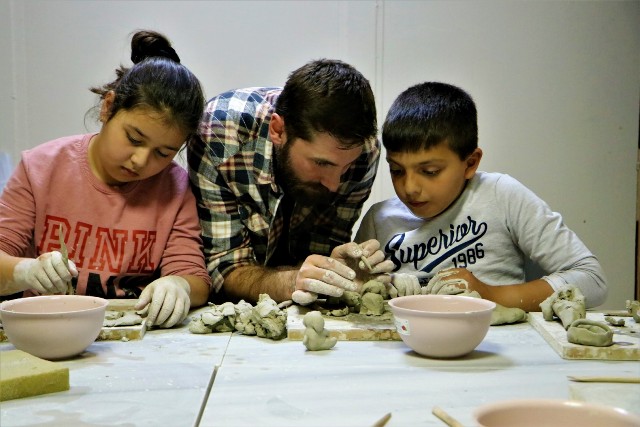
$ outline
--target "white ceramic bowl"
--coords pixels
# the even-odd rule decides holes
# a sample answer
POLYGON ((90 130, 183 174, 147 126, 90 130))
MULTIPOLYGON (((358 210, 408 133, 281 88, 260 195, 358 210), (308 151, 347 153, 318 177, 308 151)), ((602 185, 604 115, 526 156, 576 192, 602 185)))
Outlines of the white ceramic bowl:
POLYGON ((640 418, 623 409, 591 403, 577 401, 545 399, 520 399, 518 400, 510 400, 483 405, 475 410, 473 416, 477 426, 484 427, 579 427, 640 427, 640 418))
POLYGON ((416 352, 424 356, 438 358, 452 358, 462 356, 471 352, 477 347, 487 334, 490 324, 492 311, 496 307, 495 303, 484 299, 462 296, 442 295, 410 295, 389 300, 389 305, 392 311, 397 331, 404 343, 416 352))
POLYGON ((98 336, 102 327, 108 301, 102 298, 78 295, 52 295, 22 298, 6 301, 0 304, 0 313, 2 324, 8 339, 16 348, 41 358, 51 360, 67 358, 74 356, 84 351, 98 336))

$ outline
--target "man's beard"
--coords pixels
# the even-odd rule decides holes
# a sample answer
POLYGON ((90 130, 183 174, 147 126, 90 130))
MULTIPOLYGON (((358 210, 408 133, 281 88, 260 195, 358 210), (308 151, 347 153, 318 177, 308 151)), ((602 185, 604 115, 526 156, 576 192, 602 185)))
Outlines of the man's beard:
POLYGON ((285 193, 295 202, 307 206, 329 204, 333 198, 333 193, 320 183, 302 181, 296 174, 292 164, 290 152, 292 143, 286 143, 281 147, 276 149, 275 153, 276 163, 276 181, 283 189, 285 193))

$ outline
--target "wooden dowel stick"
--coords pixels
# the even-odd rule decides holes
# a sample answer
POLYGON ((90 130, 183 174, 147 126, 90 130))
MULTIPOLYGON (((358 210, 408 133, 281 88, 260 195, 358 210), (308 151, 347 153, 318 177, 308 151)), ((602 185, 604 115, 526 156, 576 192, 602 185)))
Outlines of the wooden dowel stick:
POLYGON ((621 383, 640 383, 640 377, 618 377, 596 376, 567 376, 568 380, 579 382, 588 382, 621 383))
POLYGON ((433 415, 434 415, 440 419, 449 426, 452 427, 464 427, 463 425, 452 417, 446 412, 438 406, 434 406, 432 410, 433 415))

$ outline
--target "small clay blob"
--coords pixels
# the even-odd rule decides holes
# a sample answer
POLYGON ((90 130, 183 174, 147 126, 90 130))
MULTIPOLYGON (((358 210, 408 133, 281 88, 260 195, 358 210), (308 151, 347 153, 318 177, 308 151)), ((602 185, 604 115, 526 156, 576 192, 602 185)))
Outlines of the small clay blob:
POLYGON ((544 319, 548 321, 553 321, 555 315, 559 319, 566 330, 577 320, 586 318, 586 311, 584 297, 580 290, 577 287, 569 285, 568 287, 555 292, 542 302, 540 306, 544 319))
POLYGON ((366 293, 362 295, 362 302, 360 308, 360 314, 366 315, 379 316, 383 314, 385 310, 384 304, 384 300, 382 295, 374 293, 366 293))
POLYGON ((114 311, 110 310, 105 312, 105 317, 103 322, 103 326, 107 327, 128 326, 140 325, 143 321, 143 317, 134 311, 114 311))
POLYGON ((518 323, 526 321, 528 317, 527 312, 519 308, 515 307, 506 307, 496 303, 496 307, 492 313, 491 317, 491 321, 490 325, 494 326, 496 325, 511 324, 518 323))
POLYGON ((303 339, 303 343, 309 351, 327 350, 333 348, 337 342, 337 338, 333 337, 330 337, 328 331, 324 327, 324 319, 319 311, 310 311, 303 317, 303 325, 306 327, 303 339))
POLYGON ((635 300, 633 301, 627 300, 626 302, 626 306, 628 310, 635 322, 640 324, 640 302, 635 300))
POLYGON ((359 314, 378 316, 382 315, 385 311, 384 302, 389 296, 385 284, 375 280, 370 280, 363 285, 361 291, 361 302, 359 314))
POLYGON ((604 323, 599 322, 586 319, 578 319, 571 324, 567 332, 567 338, 569 342, 576 344, 603 347, 611 346, 613 343, 613 333, 609 326, 604 323))
POLYGON ((617 318, 610 316, 605 316, 604 319, 607 322, 611 325, 620 327, 621 326, 625 326, 625 320, 622 318, 617 318))
POLYGON ((353 291, 344 291, 343 295, 342 295, 341 299, 350 309, 350 311, 359 311, 361 303, 361 296, 359 292, 353 291))

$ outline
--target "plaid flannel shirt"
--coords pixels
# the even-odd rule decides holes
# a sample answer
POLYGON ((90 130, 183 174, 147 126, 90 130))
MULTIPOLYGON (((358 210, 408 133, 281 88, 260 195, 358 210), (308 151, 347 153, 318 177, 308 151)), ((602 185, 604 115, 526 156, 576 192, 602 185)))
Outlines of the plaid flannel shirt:
MULTIPOLYGON (((216 291, 221 288, 225 274, 237 266, 253 264, 266 265, 276 249, 283 230, 283 214, 278 208, 283 196, 282 189, 276 184, 273 172, 274 148, 268 137, 269 123, 282 88, 245 88, 220 94, 209 101, 199 128, 199 137, 190 142, 188 149, 189 174, 198 205, 206 263, 216 291)), ((353 226, 360 214, 363 204, 369 196, 376 172, 380 153, 380 142, 374 138, 365 144, 362 154, 343 176, 341 184, 333 199, 325 205, 310 207, 295 204, 291 219, 288 244, 290 253, 295 255, 294 264, 301 262, 310 254, 329 255, 334 247, 350 241, 353 226)))

